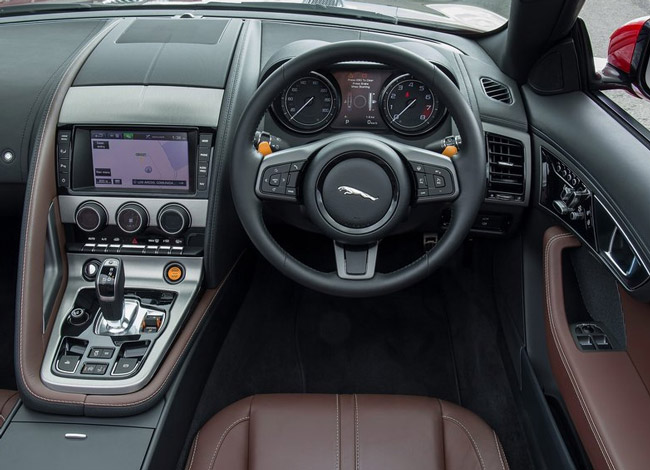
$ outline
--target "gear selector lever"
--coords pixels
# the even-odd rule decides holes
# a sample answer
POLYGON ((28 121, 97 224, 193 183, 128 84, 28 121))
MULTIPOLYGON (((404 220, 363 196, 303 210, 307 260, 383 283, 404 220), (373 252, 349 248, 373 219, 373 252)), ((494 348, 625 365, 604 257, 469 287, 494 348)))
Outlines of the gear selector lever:
POLYGON ((96 293, 104 319, 108 322, 116 324, 121 324, 124 320, 123 316, 125 312, 124 303, 124 291, 125 279, 123 263, 119 258, 109 258, 104 260, 100 267, 95 281, 96 287, 96 293))

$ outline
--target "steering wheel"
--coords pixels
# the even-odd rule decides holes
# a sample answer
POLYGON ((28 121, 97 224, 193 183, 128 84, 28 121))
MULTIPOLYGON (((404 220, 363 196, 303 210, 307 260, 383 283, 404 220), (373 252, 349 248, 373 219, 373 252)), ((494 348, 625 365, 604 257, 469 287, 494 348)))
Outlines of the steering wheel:
POLYGON ((231 188, 236 209, 246 232, 261 254, 282 273, 304 286, 333 295, 352 297, 380 295, 396 291, 422 280, 442 265, 457 249, 470 231, 484 197, 486 156, 482 129, 464 97, 452 81, 439 68, 417 55, 394 45, 365 41, 344 41, 315 48, 286 62, 263 81, 248 103, 239 122, 234 141, 235 152, 230 165, 231 188), (463 140, 463 151, 452 158, 365 132, 349 132, 273 153, 263 158, 253 144, 254 134, 266 110, 288 84, 313 70, 346 61, 378 62, 398 68, 420 80, 439 96, 454 119, 463 140), (433 204, 441 202, 451 205, 451 217, 447 230, 436 246, 414 262, 391 273, 375 272, 379 242, 407 218, 412 204, 433 204), (267 229, 263 217, 263 201, 304 203, 304 213, 322 233, 332 239, 337 272, 321 272, 299 261, 278 244, 267 229), (426 190, 417 189, 419 177, 433 183, 426 190))

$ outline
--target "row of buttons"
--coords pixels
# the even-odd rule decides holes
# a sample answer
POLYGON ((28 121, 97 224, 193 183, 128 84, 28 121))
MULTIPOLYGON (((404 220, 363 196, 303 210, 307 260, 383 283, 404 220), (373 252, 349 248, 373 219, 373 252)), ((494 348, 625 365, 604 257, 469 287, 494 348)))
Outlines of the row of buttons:
POLYGON ((422 199, 437 196, 453 194, 454 190, 452 176, 449 170, 444 168, 420 163, 412 163, 411 165, 415 173, 417 185, 416 192, 418 199, 422 199))
POLYGON ((557 161, 552 165, 557 175, 561 177, 565 182, 569 184, 574 188, 576 188, 582 184, 581 180, 563 163, 559 161, 557 161))
POLYGON ((297 182, 299 178, 301 170, 305 162, 300 161, 291 163, 273 166, 266 168, 263 174, 260 191, 265 194, 288 196, 295 199, 297 195, 297 182))
POLYGON ((206 191, 208 184, 209 163, 212 144, 212 134, 200 134, 199 137, 198 160, 197 169, 198 176, 197 177, 197 191, 206 191))
MULTIPOLYGON (((134 371, 139 361, 135 358, 120 358, 116 363, 111 374, 113 376, 127 375, 134 371)), ((108 369, 109 365, 108 363, 95 363, 87 362, 83 364, 80 374, 85 375, 105 375, 108 369)))
MULTIPOLYGON (((110 375, 115 376, 127 375, 134 371, 142 359, 144 352, 140 356, 120 357, 116 362, 110 375)), ((78 366, 81 361, 81 356, 74 354, 67 354, 60 357, 56 365, 57 371, 69 374, 74 374, 77 370, 78 366)), ((80 374, 85 375, 105 375, 111 363, 101 362, 89 362, 83 362, 80 374)), ((93 348, 88 356, 94 358, 110 359, 114 352, 114 348, 93 348), (105 357, 108 353, 104 351, 110 351, 110 357, 105 357), (100 351, 94 354, 93 351, 100 351)))
POLYGON ((114 244, 139 245, 183 245, 185 242, 184 238, 171 238, 149 237, 119 237, 97 236, 92 235, 85 238, 86 243, 101 243, 110 244, 111 242, 114 244))
POLYGON ((71 131, 62 131, 58 133, 57 142, 57 177, 59 186, 69 187, 70 175, 71 131))
POLYGON ((184 250, 184 246, 167 246, 149 245, 105 244, 99 244, 87 243, 83 245, 82 252, 90 253, 131 254, 169 255, 178 256, 183 255, 184 250))
POLYGON ((88 355, 89 358, 100 359, 111 359, 114 353, 115 348, 91 348, 91 349, 88 355))

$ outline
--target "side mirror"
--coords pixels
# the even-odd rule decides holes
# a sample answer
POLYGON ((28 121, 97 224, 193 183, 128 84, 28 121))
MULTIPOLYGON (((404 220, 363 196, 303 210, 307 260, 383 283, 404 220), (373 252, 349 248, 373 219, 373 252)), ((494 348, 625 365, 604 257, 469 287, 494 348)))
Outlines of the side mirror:
POLYGON ((600 84, 602 89, 624 89, 633 95, 642 98, 650 99, 650 70, 648 66, 650 51, 650 16, 636 19, 629 22, 617 29, 610 37, 608 52, 607 63, 600 73, 601 80, 600 84))

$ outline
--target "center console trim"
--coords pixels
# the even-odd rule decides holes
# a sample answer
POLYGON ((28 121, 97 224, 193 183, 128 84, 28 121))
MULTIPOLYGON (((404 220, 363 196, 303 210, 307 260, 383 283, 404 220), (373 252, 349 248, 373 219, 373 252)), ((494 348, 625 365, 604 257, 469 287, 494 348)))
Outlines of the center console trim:
POLYGON ((108 225, 117 225, 116 220, 117 211, 123 204, 136 202, 143 206, 149 214, 149 226, 158 227, 158 219, 157 215, 161 208, 168 204, 180 204, 185 207, 190 214, 191 218, 191 226, 194 228, 204 228, 206 224, 208 205, 208 199, 151 198, 136 196, 138 197, 88 196, 61 195, 58 197, 62 223, 67 224, 76 224, 75 215, 78 207, 84 202, 91 201, 101 204, 106 210, 108 215, 107 220, 108 225))
MULTIPOLYGON (((203 263, 202 258, 196 257, 173 258, 161 257, 131 256, 123 257, 126 276, 126 289, 158 289, 168 291, 172 290, 177 292, 177 297, 168 318, 166 327, 152 346, 147 358, 134 375, 123 379, 104 380, 61 377, 54 375, 50 368, 56 356, 62 338, 60 334, 61 328, 79 292, 83 289, 92 288, 94 284, 83 279, 81 272, 83 265, 89 258, 89 254, 67 254, 69 269, 68 283, 56 317, 40 371, 41 379, 49 389, 65 392, 89 394, 118 395, 134 392, 144 387, 156 372, 167 351, 192 308, 201 285, 203 273, 202 267, 203 263), (185 268, 185 277, 181 283, 172 286, 163 280, 164 267, 172 261, 181 261, 185 268)), ((111 256, 91 256, 100 260, 111 256)))

